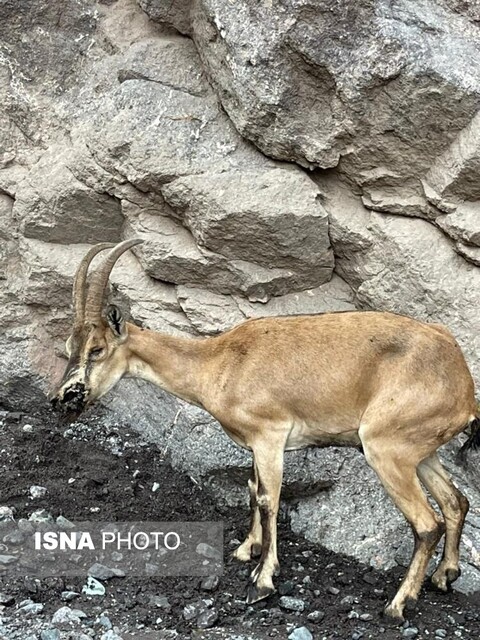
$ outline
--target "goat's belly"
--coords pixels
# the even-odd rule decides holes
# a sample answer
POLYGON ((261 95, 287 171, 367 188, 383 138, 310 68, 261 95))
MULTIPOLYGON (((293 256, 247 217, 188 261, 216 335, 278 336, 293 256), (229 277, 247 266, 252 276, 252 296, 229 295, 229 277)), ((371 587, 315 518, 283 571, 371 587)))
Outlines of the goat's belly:
POLYGON ((352 446, 356 447, 361 446, 361 441, 358 434, 358 429, 334 430, 326 430, 316 426, 314 427, 303 424, 293 426, 286 444, 286 450, 295 450, 313 446, 315 447, 338 446, 352 446))

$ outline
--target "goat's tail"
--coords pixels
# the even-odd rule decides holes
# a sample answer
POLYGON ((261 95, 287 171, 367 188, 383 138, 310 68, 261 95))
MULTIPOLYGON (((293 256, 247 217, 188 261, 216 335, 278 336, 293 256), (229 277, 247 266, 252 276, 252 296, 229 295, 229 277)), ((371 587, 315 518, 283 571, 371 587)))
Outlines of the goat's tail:
POLYGON ((468 438, 462 446, 458 452, 456 456, 456 460, 458 464, 465 465, 467 460, 467 455, 470 449, 477 450, 480 446, 480 416, 478 415, 469 424, 470 430, 470 434, 468 438))

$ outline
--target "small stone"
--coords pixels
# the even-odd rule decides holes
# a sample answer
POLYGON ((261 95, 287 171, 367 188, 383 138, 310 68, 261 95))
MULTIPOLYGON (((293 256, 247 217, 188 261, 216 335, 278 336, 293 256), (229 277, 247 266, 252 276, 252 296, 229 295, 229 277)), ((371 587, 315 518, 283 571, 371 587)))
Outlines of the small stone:
POLYGON ((37 499, 42 498, 46 495, 47 491, 47 488, 39 485, 32 485, 29 490, 29 492, 32 498, 37 499))
POLYGON ((29 424, 24 424, 22 428, 22 431, 26 433, 30 433, 33 432, 33 425, 29 424))
POLYGON ((94 563, 88 570, 88 574, 92 577, 96 579, 103 580, 108 580, 114 577, 125 577, 125 572, 120 569, 107 567, 107 566, 100 563, 94 563))
POLYGON ((12 508, 11 508, 7 506, 0 506, 0 521, 13 521, 14 519, 14 514, 12 508))
POLYGON ((26 533, 30 534, 31 533, 35 530, 35 525, 30 521, 24 518, 20 518, 17 523, 18 527, 19 530, 26 533))
POLYGON ((434 633, 436 637, 441 638, 446 638, 447 636, 447 630, 446 630, 442 628, 437 628, 434 633))
POLYGON ((30 515, 29 520, 32 522, 45 522, 52 523, 54 522, 53 518, 50 513, 48 513, 45 509, 42 509, 35 511, 30 515))
POLYGON ((159 596, 153 595, 154 596, 150 596, 149 601, 152 605, 165 610, 170 611, 171 607, 170 603, 167 597, 163 596, 159 596))
POLYGON ((19 612, 20 612, 25 615, 36 615, 44 610, 44 605, 40 603, 29 603, 19 608, 19 612))
POLYGON ((25 534, 19 529, 15 529, 7 534, 2 538, 3 542, 9 545, 18 545, 22 544, 25 540, 25 534))
POLYGON ((190 603, 185 606, 182 613, 183 617, 186 621, 192 620, 192 619, 196 618, 199 613, 198 605, 193 603, 190 603))
POLYGON ((29 598, 27 598, 19 603, 18 606, 20 608, 28 605, 33 603, 33 600, 29 598))
POLYGON ((362 576, 363 581, 367 583, 367 584, 374 585, 377 583, 377 579, 375 575, 371 573, 367 573, 362 576))
POLYGON ((334 595, 338 595, 340 593, 340 589, 339 589, 335 587, 331 586, 327 588, 327 590, 330 594, 334 595))
POLYGON ((312 634, 307 627, 303 626, 295 629, 292 632, 288 637, 289 640, 313 640, 313 636, 312 634))
POLYGON ((282 596, 279 600, 280 607, 287 610, 296 611, 300 612, 304 610, 305 606, 305 602, 303 600, 289 596, 282 596))
POLYGON ((206 610, 200 613, 197 619, 196 626, 201 629, 205 629, 213 627, 218 619, 218 613, 214 608, 206 610))
POLYGON ((291 581, 285 581, 279 585, 278 590, 279 593, 282 597, 283 595, 288 596, 292 594, 294 590, 294 583, 291 581))
POLYGON ((362 621, 369 621, 373 620, 373 615, 368 613, 364 613, 359 616, 362 621))
POLYGON ((101 596, 105 595, 105 589, 104 585, 94 578, 88 575, 86 584, 82 588, 82 593, 92 596, 101 596))
POLYGON ((106 629, 108 630, 112 629, 112 624, 109 618, 105 615, 102 615, 98 617, 97 622, 106 629))
POLYGON ((64 606, 57 610, 54 614, 52 618, 52 624, 67 627, 77 624, 81 623, 81 618, 86 616, 83 612, 76 610, 71 610, 69 606, 64 606), (82 614, 84 615, 78 615, 78 613, 82 614))
POLYGON ((326 613, 320 610, 315 610, 307 615, 307 619, 312 622, 317 623, 321 622, 324 618, 326 613))
POLYGON ((56 524, 62 529, 70 529, 75 528, 75 527, 74 523, 73 523, 62 515, 61 515, 56 518, 56 524))
POLYGON ((61 594, 61 599, 64 601, 70 601, 78 597, 79 597, 80 594, 74 591, 63 591, 61 594))
POLYGON ((152 487, 151 491, 154 492, 158 491, 159 487, 160 489, 160 484, 158 482, 154 482, 152 486, 152 487))
POLYGON ((13 604, 15 600, 14 597, 6 593, 2 592, 0 592, 0 604, 6 606, 13 604))
POLYGON ((220 551, 211 546, 206 543, 199 543, 196 548, 196 553, 210 559, 216 559, 218 560, 222 558, 222 555, 220 551))
POLYGON ((122 637, 120 636, 112 630, 110 630, 100 635, 100 640, 122 640, 122 637))
POLYGON ((201 582, 200 587, 203 591, 207 591, 210 592, 216 590, 219 584, 219 577, 217 576, 206 576, 201 582))
POLYGON ((18 561, 17 557, 12 555, 8 555, 4 554, 6 555, 0 555, 0 565, 9 565, 18 561))
POLYGON ((60 640, 61 637, 60 632, 58 629, 49 629, 41 631, 40 636, 40 640, 60 640))
POLYGON ((406 638, 413 638, 418 635, 419 631, 417 627, 412 626, 412 627, 405 628, 402 633, 402 636, 406 638))

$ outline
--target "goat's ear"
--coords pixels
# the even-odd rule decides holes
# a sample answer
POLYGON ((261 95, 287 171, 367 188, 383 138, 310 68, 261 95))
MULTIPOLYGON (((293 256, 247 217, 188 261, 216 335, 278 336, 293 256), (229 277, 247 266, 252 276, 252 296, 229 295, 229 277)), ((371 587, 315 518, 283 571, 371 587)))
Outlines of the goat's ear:
POLYGON ((124 341, 127 337, 127 330, 125 320, 119 308, 114 305, 110 305, 107 310, 106 318, 110 328, 117 339, 124 341))

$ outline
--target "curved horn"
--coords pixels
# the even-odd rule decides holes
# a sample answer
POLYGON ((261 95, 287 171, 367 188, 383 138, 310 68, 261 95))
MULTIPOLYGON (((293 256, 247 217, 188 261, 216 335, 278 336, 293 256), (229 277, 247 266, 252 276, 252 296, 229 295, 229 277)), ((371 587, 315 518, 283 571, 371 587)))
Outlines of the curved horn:
POLYGON ((92 321, 96 321, 100 317, 103 303, 103 298, 110 274, 118 258, 126 251, 134 246, 143 242, 142 239, 136 238, 121 242, 110 252, 104 262, 92 276, 91 283, 89 287, 87 299, 85 307, 85 317, 92 321))
POLYGON ((79 265, 74 278, 72 295, 74 310, 74 320, 75 324, 80 324, 83 322, 85 309, 86 297, 86 279, 89 266, 95 256, 101 251, 116 246, 112 243, 99 243, 91 248, 83 258, 79 265))

